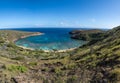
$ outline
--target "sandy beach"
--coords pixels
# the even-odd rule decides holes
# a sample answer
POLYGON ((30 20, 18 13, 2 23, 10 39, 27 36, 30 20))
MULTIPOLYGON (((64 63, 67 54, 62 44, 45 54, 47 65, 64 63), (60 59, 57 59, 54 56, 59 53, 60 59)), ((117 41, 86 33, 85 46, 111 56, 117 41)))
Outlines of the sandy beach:
MULTIPOLYGON (((37 32, 36 33, 28 35, 21 36, 20 38, 17 38, 13 40, 14 42, 20 39, 32 36, 43 35, 45 33, 37 32)), ((68 49, 60 50, 54 50, 56 51, 52 50, 42 50, 45 52, 64 52, 71 51, 77 49, 77 47, 68 49)), ((32 50, 36 50, 35 49, 31 48, 18 45, 17 46, 24 49, 32 50)), ((40 48, 39 50, 41 50, 40 48)))
MULTIPOLYGON (((78 48, 79 47, 75 47, 75 48, 66 49, 62 50, 55 50, 57 51, 51 50, 42 50, 45 52, 65 52, 74 50, 78 48)), ((35 50, 35 49, 27 47, 16 45, 19 47, 25 49, 31 50, 35 50)), ((40 48, 39 50, 41 50, 40 48)))

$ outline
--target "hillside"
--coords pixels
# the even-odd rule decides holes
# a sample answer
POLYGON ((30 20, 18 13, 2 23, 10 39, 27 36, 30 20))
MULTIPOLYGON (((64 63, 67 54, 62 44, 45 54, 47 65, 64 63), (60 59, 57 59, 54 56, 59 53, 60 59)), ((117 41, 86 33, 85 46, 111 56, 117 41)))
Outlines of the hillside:
MULTIPOLYGON (((87 44, 82 46, 75 50, 70 52, 65 52, 61 53, 55 52, 46 53, 41 50, 29 50, 18 47, 12 43, 13 44, 9 43, 6 44, 4 39, 6 36, 1 36, 2 41, 0 44, 0 77, 1 75, 0 82, 6 83, 4 82, 11 83, 60 83, 119 83, 120 81, 120 26, 113 28, 113 29, 100 34, 101 38, 95 41, 92 37, 87 44)), ((10 35, 7 35, 8 39, 10 35)), ((13 32, 11 35, 15 34, 13 32)), ((76 33, 79 34, 79 32, 76 33)))
POLYGON ((0 37, 4 39, 1 40, 5 39, 4 40, 9 42, 13 42, 18 39, 21 38, 27 37, 28 36, 41 35, 43 33, 37 32, 28 32, 22 31, 8 30, 0 30, 0 37))
POLYGON ((71 38, 76 39, 84 40, 89 41, 94 39, 95 41, 95 39, 98 40, 98 38, 102 38, 104 36, 100 35, 106 32, 105 31, 97 29, 93 29, 91 30, 75 30, 70 32, 71 36, 71 38))

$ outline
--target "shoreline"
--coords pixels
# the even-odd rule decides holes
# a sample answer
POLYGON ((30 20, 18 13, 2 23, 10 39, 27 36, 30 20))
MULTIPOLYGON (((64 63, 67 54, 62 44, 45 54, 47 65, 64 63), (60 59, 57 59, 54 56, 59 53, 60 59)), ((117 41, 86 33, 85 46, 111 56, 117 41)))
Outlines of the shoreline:
MULTIPOLYGON (((42 35, 45 34, 40 32, 36 32, 28 35, 24 35, 19 38, 14 39, 13 41, 14 43, 18 40, 21 39, 32 36, 42 35)), ((65 52, 74 50, 78 48, 79 47, 73 47, 75 48, 71 48, 62 50, 54 50, 56 51, 52 50, 45 50, 39 49, 37 50, 41 50, 45 52, 65 52)), ((31 50, 36 50, 33 48, 31 48, 18 45, 14 44, 17 46, 21 48, 31 50)))
MULTIPOLYGON (((32 36, 43 35, 44 33, 39 32, 35 32, 35 33, 27 35, 22 36, 19 38, 14 39, 13 41, 14 43, 18 40, 21 39, 32 36)), ((37 50, 41 50, 45 52, 65 52, 74 50, 78 48, 79 47, 74 47, 76 48, 72 48, 61 50, 54 50, 56 51, 52 50, 45 50, 39 49, 37 50)), ((36 50, 33 48, 31 48, 18 45, 14 44, 17 46, 21 48, 31 50, 36 50)))
POLYGON ((34 36, 41 35, 45 34, 40 32, 36 32, 28 35, 24 35, 19 38, 14 39, 13 42, 15 43, 17 40, 29 37, 34 36))
MULTIPOLYGON (((75 47, 75 48, 66 49, 62 50, 55 50, 57 51, 51 50, 45 50, 39 49, 37 50, 41 50, 45 52, 63 52, 72 51, 78 48, 79 47, 75 47)), ((24 49, 35 51, 34 50, 36 49, 31 48, 18 45, 17 46, 24 49)))

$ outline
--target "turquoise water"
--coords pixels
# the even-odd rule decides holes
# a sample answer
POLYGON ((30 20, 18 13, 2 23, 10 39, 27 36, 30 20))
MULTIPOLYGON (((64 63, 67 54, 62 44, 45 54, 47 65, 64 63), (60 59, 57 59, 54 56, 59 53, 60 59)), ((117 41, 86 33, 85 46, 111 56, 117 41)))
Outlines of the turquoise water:
POLYGON ((39 49, 46 50, 54 50, 52 49, 61 50, 68 49, 78 47, 86 43, 85 41, 72 39, 71 40, 69 32, 75 29, 76 28, 41 28, 37 29, 39 28, 35 29, 31 28, 32 29, 20 29, 18 30, 27 31, 36 32, 40 32, 44 33, 43 35, 33 36, 28 37, 26 38, 20 39, 15 42, 16 44, 17 45, 26 47, 34 49, 38 49, 39 51, 39 49))

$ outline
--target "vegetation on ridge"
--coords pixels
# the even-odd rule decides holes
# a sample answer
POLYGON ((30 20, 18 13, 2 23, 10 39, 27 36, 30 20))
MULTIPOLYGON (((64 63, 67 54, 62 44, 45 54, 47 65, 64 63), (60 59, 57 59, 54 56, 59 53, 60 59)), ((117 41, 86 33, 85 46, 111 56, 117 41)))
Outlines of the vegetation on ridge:
MULTIPOLYGON (((34 82, 41 83, 119 83, 120 81, 120 26, 117 27, 111 30, 101 33, 101 37, 102 37, 101 41, 91 42, 94 40, 89 41, 88 44, 84 45, 73 51, 60 53, 56 52, 52 52, 46 53, 40 50, 30 50, 21 48, 12 43, 7 43, 5 42, 5 38, 9 38, 9 35, 5 36, 0 36, 0 69, 0 73, 1 79, 0 77, 0 82, 16 83, 16 82, 20 83, 24 82, 26 83, 31 82, 36 83, 34 82)), ((2 34, 0 30, 0 34, 2 35, 6 33, 3 32, 2 34)), ((10 34, 14 36, 14 33, 10 34)))

